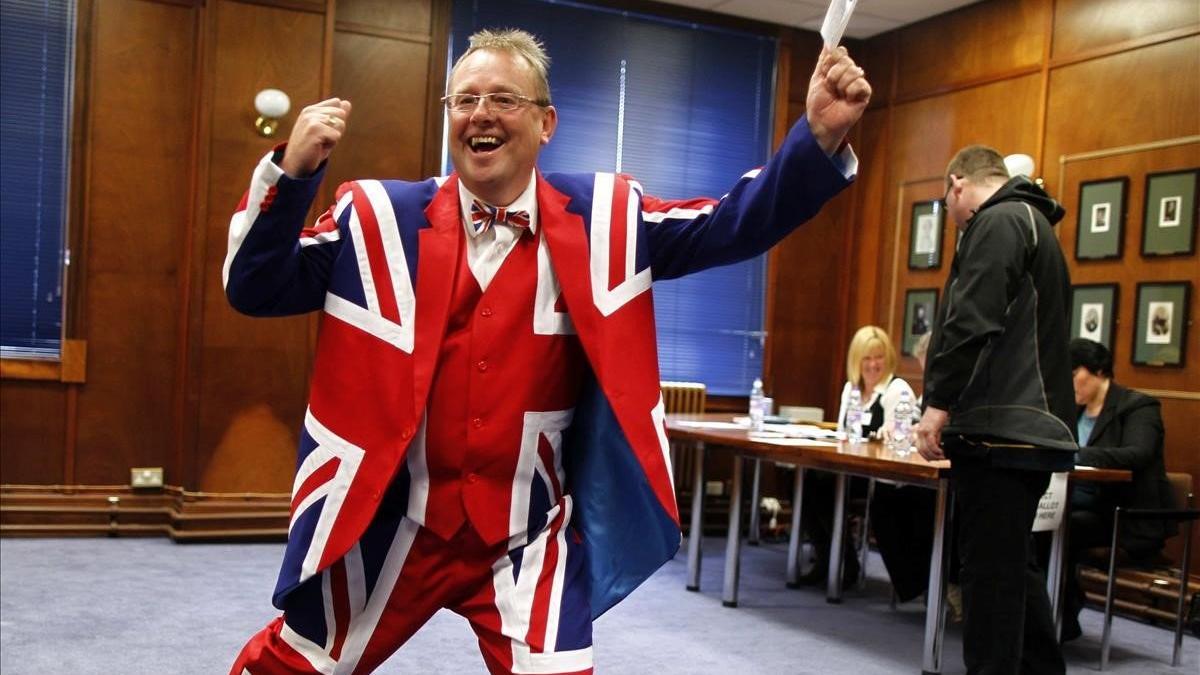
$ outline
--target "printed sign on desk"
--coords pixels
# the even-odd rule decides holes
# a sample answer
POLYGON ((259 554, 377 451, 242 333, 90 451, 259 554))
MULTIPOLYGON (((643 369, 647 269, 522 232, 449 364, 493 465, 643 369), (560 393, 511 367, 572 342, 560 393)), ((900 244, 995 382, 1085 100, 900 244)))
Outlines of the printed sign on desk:
POLYGON ((1033 527, 1034 532, 1055 530, 1061 523, 1065 509, 1067 480, 1068 472, 1057 472, 1052 474, 1048 488, 1041 498, 1039 504, 1033 527))

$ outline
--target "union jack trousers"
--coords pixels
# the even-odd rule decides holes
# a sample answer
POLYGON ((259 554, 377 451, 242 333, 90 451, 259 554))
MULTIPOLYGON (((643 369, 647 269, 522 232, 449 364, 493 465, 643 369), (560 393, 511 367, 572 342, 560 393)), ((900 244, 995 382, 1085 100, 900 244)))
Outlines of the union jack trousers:
MULTIPOLYGON (((523 545, 508 551, 507 544, 487 547, 468 524, 446 542, 403 515, 404 508, 381 509, 362 538, 347 555, 290 593, 283 614, 253 637, 243 649, 230 672, 234 675, 267 675, 299 673, 346 674, 371 672, 407 641, 438 609, 446 608, 466 618, 476 635, 487 667, 490 673, 592 673, 590 590, 580 538, 572 525, 573 499, 565 494, 551 511, 545 527, 523 545)), ((389 494, 388 503, 404 505, 406 497, 389 494)))

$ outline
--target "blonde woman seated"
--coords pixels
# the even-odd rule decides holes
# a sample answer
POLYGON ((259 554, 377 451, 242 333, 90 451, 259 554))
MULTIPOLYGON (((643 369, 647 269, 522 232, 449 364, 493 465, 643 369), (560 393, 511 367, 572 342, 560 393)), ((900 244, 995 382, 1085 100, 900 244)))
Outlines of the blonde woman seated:
POLYGON ((856 332, 850 344, 846 360, 847 381, 842 389, 840 406, 837 420, 840 428, 845 428, 845 420, 851 392, 857 388, 860 392, 864 413, 862 425, 863 436, 878 435, 879 430, 889 428, 892 423, 895 406, 905 391, 912 401, 916 401, 912 388, 904 379, 894 376, 898 363, 897 352, 886 332, 877 326, 864 326, 856 332))
MULTIPOLYGON (((895 406, 905 391, 915 400, 910 384, 895 375, 899 357, 887 333, 877 326, 864 326, 857 331, 851 341, 846 360, 847 381, 843 389, 837 420, 840 428, 844 428, 851 390, 859 389, 864 411, 862 430, 864 436, 874 435, 882 428, 891 424, 895 406)), ((820 583, 826 578, 832 529, 833 499, 834 489, 832 477, 825 472, 809 471, 805 480, 803 513, 808 536, 813 545, 816 561, 812 571, 802 576, 799 583, 820 583)), ((851 548, 851 538, 846 536, 843 556, 843 584, 849 587, 859 577, 859 563, 851 548)), ((852 479, 849 485, 850 495, 864 496, 866 482, 862 479, 852 479)))

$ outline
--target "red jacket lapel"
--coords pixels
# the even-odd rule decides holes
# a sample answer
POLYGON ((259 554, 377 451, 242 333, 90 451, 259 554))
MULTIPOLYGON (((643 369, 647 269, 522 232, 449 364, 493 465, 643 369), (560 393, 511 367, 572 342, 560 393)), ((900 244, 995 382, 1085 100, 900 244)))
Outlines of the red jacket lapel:
POLYGON ((423 412, 439 353, 449 307, 460 242, 463 235, 458 195, 458 178, 453 174, 441 187, 425 210, 425 214, 432 227, 419 231, 419 250, 416 295, 416 326, 413 371, 415 412, 419 420, 423 412))

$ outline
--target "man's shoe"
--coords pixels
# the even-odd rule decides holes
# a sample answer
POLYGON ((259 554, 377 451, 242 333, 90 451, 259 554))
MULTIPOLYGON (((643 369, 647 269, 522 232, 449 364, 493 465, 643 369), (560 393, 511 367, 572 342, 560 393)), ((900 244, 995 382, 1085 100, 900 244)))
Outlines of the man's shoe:
POLYGON ((1064 615, 1061 633, 1061 642, 1064 643, 1077 639, 1082 636, 1082 630, 1077 618, 1064 615))

